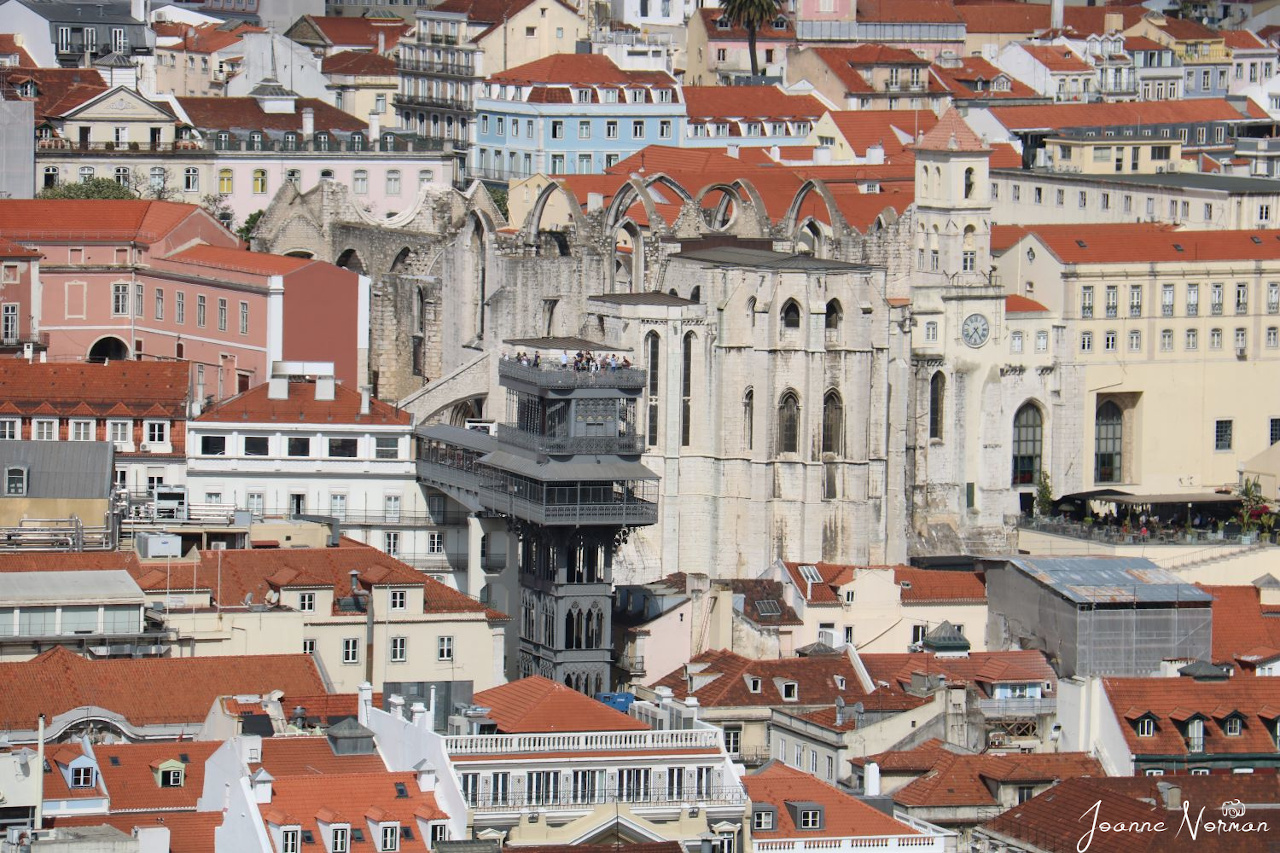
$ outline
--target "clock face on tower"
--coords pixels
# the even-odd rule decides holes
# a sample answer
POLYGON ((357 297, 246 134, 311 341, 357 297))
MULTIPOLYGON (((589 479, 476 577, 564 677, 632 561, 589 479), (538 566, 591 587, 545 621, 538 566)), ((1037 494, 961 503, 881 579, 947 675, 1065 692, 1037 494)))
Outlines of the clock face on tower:
POLYGON ((961 330, 962 340, 970 347, 980 347, 987 341, 990 330, 988 321, 983 315, 975 313, 967 317, 963 322, 961 330))

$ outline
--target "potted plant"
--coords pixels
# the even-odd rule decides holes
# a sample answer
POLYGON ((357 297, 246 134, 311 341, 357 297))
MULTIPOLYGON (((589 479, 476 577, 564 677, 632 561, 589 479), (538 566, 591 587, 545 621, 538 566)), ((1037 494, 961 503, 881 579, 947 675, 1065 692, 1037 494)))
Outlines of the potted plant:
POLYGON ((1270 512, 1265 512, 1258 518, 1258 522, 1263 532, 1263 541, 1269 543, 1273 542, 1273 530, 1276 520, 1275 514, 1270 512))

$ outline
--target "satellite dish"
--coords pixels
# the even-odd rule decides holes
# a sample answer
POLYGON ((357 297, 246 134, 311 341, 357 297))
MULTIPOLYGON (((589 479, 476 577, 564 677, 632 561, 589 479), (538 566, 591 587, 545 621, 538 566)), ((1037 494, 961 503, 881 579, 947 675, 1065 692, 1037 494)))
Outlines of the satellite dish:
POLYGON ((864 706, 862 702, 858 702, 853 705, 853 710, 855 714, 860 714, 864 713, 864 706))
POLYGON ((245 596, 242 603, 246 606, 251 606, 253 599, 253 592, 251 591, 245 594, 245 596))
POLYGON ((836 707, 840 708, 844 707, 846 703, 842 696, 837 696, 835 702, 836 707))
POLYGON ((265 596, 266 603, 273 606, 279 599, 279 593, 274 589, 269 589, 265 596))

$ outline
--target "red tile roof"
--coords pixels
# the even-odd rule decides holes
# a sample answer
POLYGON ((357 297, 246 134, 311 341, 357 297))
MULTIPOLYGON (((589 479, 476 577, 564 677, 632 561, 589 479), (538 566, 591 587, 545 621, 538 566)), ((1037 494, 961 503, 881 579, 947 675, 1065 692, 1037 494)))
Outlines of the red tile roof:
POLYGON ((301 97, 296 99, 294 111, 284 113, 264 113, 258 98, 246 97, 177 97, 177 102, 195 127, 204 130, 302 131, 302 110, 307 107, 314 111, 314 130, 334 133, 368 131, 366 123, 318 99, 301 97))
POLYGON ((1006 296, 1006 305, 1005 310, 1006 314, 1041 313, 1049 310, 1046 306, 1036 301, 1017 294, 1011 294, 1006 296))
POLYGON ((1153 21, 1158 27, 1177 41, 1214 41, 1223 39, 1222 33, 1190 19, 1165 16, 1163 21, 1153 21))
MULTIPOLYGON (((803 621, 789 604, 784 601, 784 587, 780 582, 764 579, 728 579, 717 583, 723 583, 736 595, 743 595, 743 617, 761 626, 803 625, 803 621), (773 601, 778 605, 776 614, 772 608, 762 611, 760 601, 773 601)), ((683 584, 679 589, 684 590, 683 584)))
POLYGON ((513 734, 561 732, 626 731, 649 730, 648 725, 568 687, 540 676, 531 676, 474 694, 472 704, 491 708, 488 718, 496 722, 499 734, 513 734))
POLYGON ((187 362, 120 361, 108 363, 67 362, 29 363, 23 359, 0 359, 0 398, 22 414, 31 414, 43 407, 44 413, 65 416, 79 414, 105 416, 109 412, 123 416, 141 417, 158 407, 166 418, 185 419, 189 389, 190 369, 187 362))
MULTIPOLYGON (((262 739, 261 761, 250 766, 251 771, 264 766, 268 773, 277 779, 292 776, 334 775, 357 773, 362 774, 384 773, 388 770, 380 754, 362 754, 336 755, 327 736, 303 736, 299 737, 274 737, 262 739)), ((306 703, 289 697, 290 706, 306 703)), ((312 707, 307 707, 308 717, 312 716, 312 707)))
POLYGON ((897 565, 894 569, 894 578, 900 589, 901 602, 909 604, 948 602, 960 603, 967 602, 986 602, 985 578, 982 572, 939 570, 928 570, 897 565))
POLYGON ((197 801, 202 792, 206 760, 223 744, 218 741, 173 741, 160 743, 102 744, 94 746, 100 772, 110 796, 111 812, 149 810, 195 810, 197 801), (171 760, 184 764, 184 781, 181 787, 161 787, 157 781, 155 769, 159 764, 171 760))
POLYGON ((377 772, 334 775, 304 775, 276 778, 272 785, 271 803, 261 805, 264 822, 279 825, 297 825, 320 838, 320 822, 348 822, 354 827, 365 828, 366 820, 397 823, 414 829, 412 842, 401 835, 399 850, 411 853, 429 853, 428 840, 419 830, 417 819, 444 820, 448 817, 437 805, 434 793, 419 791, 414 772, 377 772))
POLYGON ((489 78, 491 82, 514 83, 532 85, 568 84, 601 85, 613 84, 638 86, 643 85, 673 86, 676 82, 668 73, 656 71, 637 71, 620 69, 609 57, 599 54, 571 54, 563 53, 549 56, 493 74, 489 78))
POLYGON ((982 57, 971 56, 960 59, 957 67, 932 66, 932 73, 942 86, 955 97, 993 100, 1019 98, 1039 98, 1039 94, 1024 83, 1013 78, 982 57), (1007 89, 997 90, 992 87, 992 82, 1001 76, 1010 82, 1007 89))
POLYGON ((164 238, 188 217, 207 214, 198 206, 171 202, 139 200, 26 200, 0 199, 0 235, 19 240, 69 241, 136 242, 146 245, 164 238))
POLYGON ((1093 72, 1093 67, 1068 48, 1057 44, 1042 45, 1022 44, 1022 49, 1050 72, 1093 72))
MULTIPOLYGON (((1105 772, 1096 758, 1084 752, 1044 753, 989 753, 973 755, 960 754, 931 746, 923 748, 925 762, 929 762, 922 775, 891 794, 895 803, 906 806, 966 806, 989 807, 1002 805, 995 783, 1014 784, 1041 784, 1082 777, 1105 777, 1105 772)), ((881 760, 884 754, 864 760, 881 760)))
POLYGON ((830 115, 837 128, 853 150, 861 155, 868 147, 879 144, 884 146, 886 157, 891 157, 902 152, 915 141, 917 134, 929 132, 936 124, 939 118, 931 111, 888 110, 860 111, 831 111, 830 115), (904 136, 908 141, 902 141, 904 136))
POLYGON ((882 44, 865 43, 850 47, 828 48, 817 48, 825 56, 830 56, 855 67, 895 66, 926 66, 930 64, 929 60, 909 50, 882 44))
POLYGON ((899 23, 961 23, 962 21, 951 2, 947 0, 862 0, 857 5, 857 21, 862 22, 899 23))
POLYGON ((1162 44, 1144 36, 1126 36, 1124 40, 1124 49, 1129 52, 1140 51, 1161 51, 1172 50, 1169 46, 1162 44))
MULTIPOLYGON (((707 34, 708 41, 745 41, 749 38, 745 27, 735 24, 722 28, 717 23, 724 16, 724 12, 717 8, 701 8, 697 11, 707 34)), ((795 40, 794 22, 788 17, 783 16, 787 25, 782 29, 775 29, 771 23, 758 29, 756 35, 757 43, 782 41, 791 42, 795 40)))
POLYGON ((1064 104, 1037 106, 991 106, 990 111, 1000 124, 1011 130, 1048 128, 1059 129, 1085 127, 1109 127, 1129 125, 1148 125, 1179 124, 1218 121, 1240 121, 1253 116, 1246 116, 1224 99, 1206 99, 1120 103, 1064 104))
POLYGON ((1253 672, 1258 662, 1257 658, 1266 656, 1267 652, 1259 652, 1259 648, 1280 649, 1280 614, 1273 608, 1264 608, 1261 603, 1259 589, 1251 585, 1239 586, 1200 586, 1213 597, 1212 663, 1241 665, 1241 670, 1246 673, 1253 672))
MULTIPOLYGON (((971 684, 982 688, 988 697, 992 693, 991 687, 996 684, 1040 683, 1043 691, 1044 684, 1057 685, 1057 676, 1041 651, 1019 650, 1018 651, 972 652, 965 656, 937 655, 925 652, 911 653, 874 653, 861 655, 863 663, 873 679, 903 685, 911 685, 913 674, 936 675, 949 682, 971 684)), ((1056 694, 1056 687, 1045 694, 1051 696, 1056 694)))
MULTIPOLYGON (((209 409, 195 420, 200 423, 270 423, 274 422, 385 425, 407 426, 413 421, 410 414, 375 398, 370 399, 368 414, 361 414, 362 393, 341 384, 334 384, 334 400, 317 400, 315 380, 288 382, 288 399, 270 399, 270 384, 261 384, 209 409)), ((299 260, 311 263, 310 259, 288 259, 299 260)))
POLYGON ((16 57, 16 67, 32 68, 37 67, 36 63, 22 45, 18 45, 16 35, 9 33, 0 33, 0 55, 16 57))
POLYGON ((661 678, 655 685, 669 687, 677 697, 695 696, 702 707, 733 708, 783 707, 788 705, 807 710, 834 704, 837 697, 843 697, 849 705, 875 695, 876 706, 895 711, 915 708, 929 700, 908 695, 896 687, 882 688, 873 694, 863 689, 858 672, 846 653, 778 659, 751 659, 726 650, 710 650, 698 655, 687 665, 661 678), (785 681, 797 682, 798 700, 784 704, 781 685, 785 681), (751 692, 749 678, 760 679, 760 692, 751 692), (837 677, 843 679, 844 688, 836 681, 837 677))
POLYGON ((918 831, 854 797, 806 773, 775 761, 741 779, 753 804, 768 804, 777 809, 774 830, 753 829, 752 836, 758 841, 773 841, 787 839, 855 838, 859 837, 918 836, 918 831), (825 823, 821 830, 798 830, 787 804, 795 802, 815 803, 823 806, 825 823))
POLYGON ((1247 30, 1223 30, 1219 32, 1223 38, 1227 47, 1234 50, 1244 50, 1267 49, 1268 45, 1253 33, 1247 30))
POLYGON ((942 116, 934 127, 926 133, 915 146, 916 150, 980 152, 989 150, 989 146, 968 126, 955 108, 949 108, 942 116))
POLYGON ((689 121, 726 118, 789 119, 798 118, 814 120, 820 117, 827 109, 813 96, 788 94, 773 86, 728 87, 718 86, 684 86, 683 91, 689 121))
POLYGON ((9 259, 37 259, 43 257, 41 253, 21 244, 0 236, 0 258, 9 259))
POLYGON ((326 56, 322 61, 321 72, 327 75, 387 76, 397 76, 395 62, 386 56, 370 51, 345 51, 326 56))
POLYGON ((223 23, 207 23, 192 27, 184 26, 175 34, 182 38, 177 44, 161 46, 160 49, 167 50, 183 51, 200 54, 211 54, 217 52, 240 42, 245 34, 267 32, 263 28, 251 25, 246 22, 239 22, 229 28, 223 23))
POLYGON ((1280 709, 1280 678, 1232 678, 1225 681, 1197 681, 1188 677, 1148 678, 1104 679, 1103 686, 1129 749, 1135 755, 1160 755, 1191 756, 1183 724, 1197 714, 1204 718, 1204 754, 1220 754, 1274 753, 1276 748, 1274 729, 1275 719, 1267 709, 1280 709), (1155 718, 1155 734, 1150 737, 1138 737, 1136 721, 1149 714, 1155 718), (1243 725, 1240 736, 1227 736, 1225 727, 1228 716, 1236 712, 1242 716, 1243 725))
POLYGON ((48 720, 79 707, 98 706, 122 715, 132 725, 189 724, 193 732, 200 727, 218 695, 242 693, 265 693, 278 689, 286 693, 323 693, 324 686, 311 655, 264 655, 249 657, 217 657, 86 660, 60 646, 23 663, 0 663, 0 682, 9 687, 0 693, 0 729, 19 730, 34 728, 37 717, 43 712, 48 720), (139 689, 139 685, 163 686, 163 701, 157 701, 155 690, 139 689))
POLYGON ((1050 8, 1046 5, 1020 2, 1012 3, 1000 3, 957 4, 956 11, 965 24, 967 33, 978 34, 1031 34, 1047 28, 1050 23, 1050 8))
MULTIPOLYGON (((1049 853, 1076 853, 1087 841, 1082 837, 1090 819, 1080 819, 1099 803, 1098 819, 1116 824, 1159 824, 1161 828, 1139 833, 1098 831, 1088 839, 1088 853, 1157 853, 1192 849, 1217 853, 1249 853, 1274 847, 1280 840, 1280 823, 1266 819, 1267 830, 1206 833, 1202 823, 1197 841, 1189 843, 1181 805, 1163 807, 1169 782, 1177 786, 1180 801, 1195 806, 1189 817, 1193 823, 1200 808, 1204 807, 1203 822, 1222 817, 1220 804, 1235 800, 1245 803, 1275 803, 1280 795, 1280 782, 1274 774, 1233 774, 1201 776, 1178 775, 1174 777, 1128 777, 1067 779, 1041 795, 1012 808, 983 825, 982 829, 1013 840, 1007 849, 1032 849, 1049 853)), ((1250 820, 1253 810, 1241 820, 1250 820)))
POLYGON ((23 68, 13 70, 6 75, 3 94, 6 100, 16 99, 11 88, 28 81, 34 82, 36 87, 35 108, 35 118, 37 125, 49 117, 59 116, 107 90, 106 82, 98 71, 91 69, 69 68, 23 68))
POLYGON ((201 244, 183 249, 168 256, 168 259, 211 268, 266 276, 273 275, 286 275, 321 262, 314 259, 254 252, 234 247, 201 244))
POLYGON ((319 30, 331 45, 338 46, 374 49, 378 47, 379 33, 383 38, 384 44, 383 49, 390 52, 405 35, 412 31, 414 26, 404 21, 388 18, 332 16, 318 16, 308 15, 304 17, 319 30))
POLYGON ((1241 230, 1221 231, 1178 231, 1162 224, 1111 224, 1023 226, 1046 245, 1062 263, 1072 264, 1139 263, 1176 263, 1183 264, 1229 260, 1254 261, 1274 259, 1280 250, 1280 230, 1262 231, 1241 230))
POLYGON ((222 823, 225 815, 220 811, 199 813, 190 812, 149 811, 143 812, 107 815, 45 818, 46 826, 61 827, 87 827, 109 825, 131 835, 134 828, 164 826, 170 831, 168 853, 215 853, 215 831, 222 823))

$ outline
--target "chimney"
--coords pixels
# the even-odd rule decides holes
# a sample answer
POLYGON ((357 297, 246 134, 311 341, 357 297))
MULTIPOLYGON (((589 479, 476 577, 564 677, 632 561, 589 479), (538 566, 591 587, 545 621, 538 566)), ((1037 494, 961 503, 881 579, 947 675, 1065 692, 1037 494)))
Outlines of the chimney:
POLYGON ((726 155, 735 159, 739 159, 739 146, 736 144, 730 144, 726 146, 725 153, 726 155))
POLYGON ((370 415, 370 401, 371 391, 370 386, 364 385, 360 388, 361 398, 360 415, 370 415))
POLYGON ((412 723, 415 727, 426 728, 427 711, 426 706, 423 702, 415 702, 410 708, 410 718, 412 723))
POLYGON ((427 726, 430 727, 432 726, 436 717, 436 689, 435 685, 431 685, 429 689, 428 711, 429 715, 427 719, 427 726))
POLYGON ((262 804, 271 804, 273 793, 272 784, 274 779, 263 767, 259 767, 250 777, 255 802, 262 804))
MULTIPOLYGON (((358 708, 357 721, 362 725, 367 726, 368 722, 369 710, 372 705, 373 689, 372 684, 366 681, 361 683, 358 687, 358 708)), ((353 571, 353 575, 358 573, 353 571)))
POLYGON ((865 796, 881 796, 881 784, 880 769, 877 762, 872 761, 865 764, 864 768, 863 787, 865 796))
POLYGON ((368 115, 368 126, 369 140, 376 144, 381 138, 380 114, 371 111, 368 115))
POLYGON ((839 727, 844 724, 845 714, 845 701, 842 696, 837 696, 835 703, 835 726, 839 727))
POLYGON ((166 826, 160 825, 158 826, 141 826, 134 829, 134 835, 138 842, 138 853, 167 853, 170 849, 170 829, 166 826))
POLYGON ((301 110, 301 131, 305 140, 310 140, 315 131, 314 120, 314 108, 307 107, 301 110))
POLYGON ((1050 28, 1056 31, 1064 29, 1064 0, 1051 0, 1051 13, 1050 28))
POLYGON ((318 401, 331 401, 335 399, 335 377, 330 373, 329 375, 317 375, 315 385, 315 399, 318 401))
POLYGON ((420 792, 427 793, 435 790, 438 778, 437 772, 434 766, 424 759, 417 764, 414 768, 417 774, 417 782, 420 792))
POLYGON ((1181 786, 1166 782, 1158 782, 1157 787, 1163 801, 1163 806, 1168 810, 1175 811, 1181 809, 1182 805, 1181 786))
POLYGON ((130 14, 133 19, 143 23, 147 23, 147 17, 146 0, 131 0, 130 7, 130 14))
POLYGON ((386 51, 385 40, 385 32, 379 27, 377 34, 377 51, 379 55, 384 55, 386 51))
POLYGON ((1123 17, 1121 13, 1115 12, 1108 12, 1104 14, 1104 33, 1118 32, 1124 29, 1123 17))
POLYGON ((289 379, 287 375, 272 375, 268 382, 268 399, 275 400, 287 400, 289 395, 289 379))

